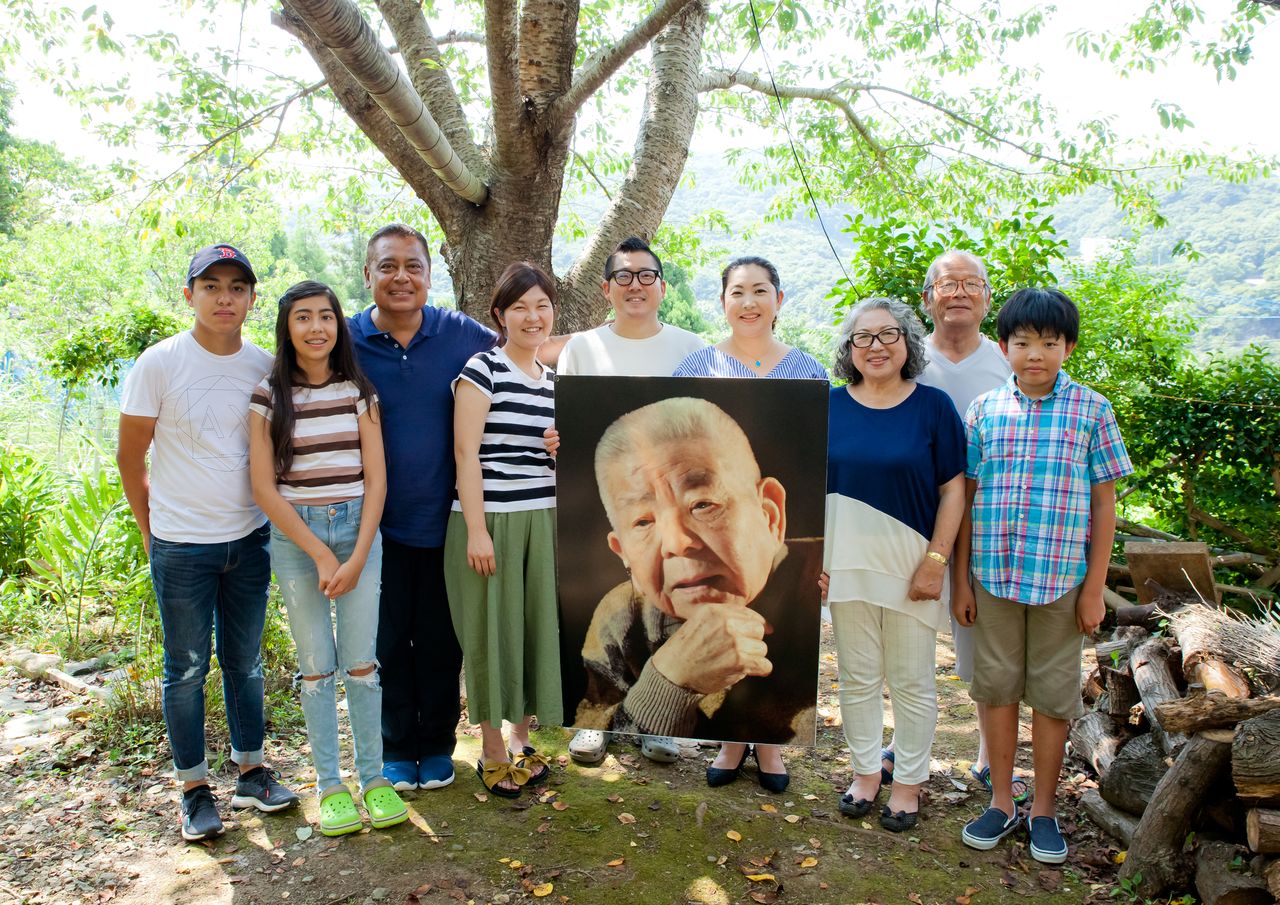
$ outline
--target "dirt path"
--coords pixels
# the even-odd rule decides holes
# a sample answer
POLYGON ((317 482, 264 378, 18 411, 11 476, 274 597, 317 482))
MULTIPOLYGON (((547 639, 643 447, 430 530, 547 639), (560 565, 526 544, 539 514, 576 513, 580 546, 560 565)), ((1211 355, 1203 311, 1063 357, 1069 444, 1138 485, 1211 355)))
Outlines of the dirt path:
MULTIPOLYGON (((834 694, 835 666, 829 637, 824 637, 818 747, 788 751, 793 783, 785 796, 767 795, 748 771, 731 787, 710 791, 702 776, 714 752, 689 747, 677 765, 652 765, 632 746, 615 743, 603 765, 587 770, 562 759, 545 794, 511 803, 478 795, 482 790, 470 767, 479 751, 478 737, 463 733, 455 758, 459 779, 444 790, 407 794, 413 821, 400 827, 329 840, 312 831, 317 812, 308 787, 303 810, 269 817, 243 811, 230 816, 226 835, 211 843, 187 845, 177 836, 177 794, 167 768, 113 765, 94 745, 85 702, 55 686, 27 681, 9 668, 0 673, 0 711, 6 719, 0 762, 6 794, 0 801, 0 901, 31 903, 103 902, 198 905, 390 903, 511 903, 531 901, 586 903, 891 903, 980 905, 1019 902, 1031 896, 1044 903, 1108 902, 1116 848, 1073 808, 1083 778, 1068 778, 1063 819, 1073 850, 1063 869, 1046 869, 1029 858, 1024 838, 982 854, 960 844, 959 829, 987 803, 966 771, 975 748, 972 704, 953 673, 949 638, 938 643, 940 714, 928 800, 918 829, 902 836, 839 815, 835 803, 851 777, 834 694)), ((277 739, 267 747, 288 783, 301 792, 310 775, 304 750, 277 739)), ((562 756, 568 735, 548 729, 535 736, 540 749, 562 756)), ((225 820, 232 774, 223 767, 216 778, 225 820)))

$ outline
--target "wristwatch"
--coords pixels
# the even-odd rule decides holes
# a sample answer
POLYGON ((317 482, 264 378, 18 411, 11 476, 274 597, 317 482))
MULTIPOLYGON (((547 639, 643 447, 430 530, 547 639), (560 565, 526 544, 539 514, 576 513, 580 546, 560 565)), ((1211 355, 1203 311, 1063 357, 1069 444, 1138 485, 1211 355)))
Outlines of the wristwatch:
POLYGON ((949 559, 941 553, 930 550, 926 552, 926 556, 944 566, 948 565, 949 559))

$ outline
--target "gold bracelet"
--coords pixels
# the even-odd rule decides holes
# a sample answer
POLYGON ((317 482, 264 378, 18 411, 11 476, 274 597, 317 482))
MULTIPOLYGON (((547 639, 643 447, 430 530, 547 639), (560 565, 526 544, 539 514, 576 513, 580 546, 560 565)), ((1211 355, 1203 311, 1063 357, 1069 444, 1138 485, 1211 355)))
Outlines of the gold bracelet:
POLYGON ((929 550, 926 554, 927 557, 944 566, 948 565, 949 559, 941 553, 935 551, 929 550))

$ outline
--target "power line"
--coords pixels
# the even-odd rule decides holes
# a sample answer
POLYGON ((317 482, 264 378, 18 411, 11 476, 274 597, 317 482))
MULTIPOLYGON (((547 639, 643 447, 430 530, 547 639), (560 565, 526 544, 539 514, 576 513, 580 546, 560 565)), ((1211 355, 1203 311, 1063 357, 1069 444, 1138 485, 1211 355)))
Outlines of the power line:
POLYGON ((764 45, 756 10, 753 0, 749 0, 749 7, 753 26, 774 97, 777 103, 780 115, 797 170, 801 177, 808 198, 830 249, 840 267, 846 281, 852 286, 852 281, 837 250, 829 233, 811 188, 803 165, 799 157, 791 132, 783 103, 778 90, 764 45))

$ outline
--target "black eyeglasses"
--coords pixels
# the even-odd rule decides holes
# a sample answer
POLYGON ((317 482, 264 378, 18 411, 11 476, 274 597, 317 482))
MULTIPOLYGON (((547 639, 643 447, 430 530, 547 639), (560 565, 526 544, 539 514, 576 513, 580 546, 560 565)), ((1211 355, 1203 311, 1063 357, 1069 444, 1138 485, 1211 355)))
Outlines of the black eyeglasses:
POLYGON ((850 338, 851 346, 858 348, 870 348, 877 339, 882 345, 887 346, 898 342, 903 336, 905 332, 902 328, 890 327, 877 333, 861 332, 854 333, 850 338))
POLYGON ((639 280, 640 285, 645 286, 653 285, 661 276, 659 271, 652 269, 642 269, 637 271, 623 270, 616 270, 609 275, 609 279, 624 287, 631 285, 633 279, 639 280))
POLYGON ((938 280, 924 288, 931 289, 940 295, 948 296, 952 295, 962 286, 968 295, 979 295, 984 291, 987 285, 985 281, 976 279, 966 279, 962 281, 957 281, 952 279, 938 280))

